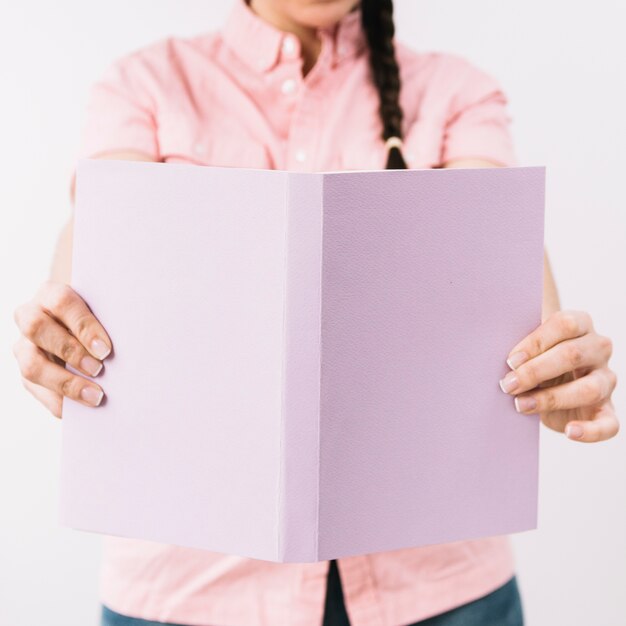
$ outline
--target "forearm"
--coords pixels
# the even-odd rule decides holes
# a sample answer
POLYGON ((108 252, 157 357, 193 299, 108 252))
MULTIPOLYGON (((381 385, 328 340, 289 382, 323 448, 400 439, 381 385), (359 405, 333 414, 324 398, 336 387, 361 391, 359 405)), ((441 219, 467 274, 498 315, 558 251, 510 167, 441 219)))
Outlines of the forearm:
POLYGON ((72 244, 73 234, 73 212, 72 215, 67 221, 59 234, 50 269, 50 280, 69 284, 71 279, 72 244))
MULTIPOLYGON (((551 269, 546 249, 544 247, 543 286, 542 317, 543 322, 554 312, 560 310, 560 304, 556 284, 551 269)), ((496 163, 481 159, 459 159, 445 163, 443 168, 476 168, 495 167, 500 166, 496 163)))
MULTIPOLYGON (((72 247, 73 231, 73 208, 72 214, 63 227, 59 235, 52 262, 50 272, 50 279, 52 280, 69 284, 71 280, 72 247)), ((144 161, 152 161, 152 158, 147 155, 138 152, 120 151, 114 151, 106 153, 102 153, 91 158, 121 160, 144 161)), ((73 206, 75 197, 75 176, 73 176, 70 187, 70 201, 73 206)))
POLYGON ((544 247, 543 291, 542 320, 543 322, 553 313, 561 308, 558 292, 548 257, 547 251, 544 247))
MULTIPOLYGON (((72 243, 73 231, 73 213, 59 234, 51 268, 50 279, 69 284, 71 277, 72 243)), ((542 321, 555 311, 560 310, 559 296, 546 249, 544 247, 543 288, 542 321)), ((484 161, 469 161, 447 164, 447 167, 481 167, 489 166, 484 161)), ((144 160, 136 155, 115 155, 119 158, 125 158, 131 160, 144 160)))

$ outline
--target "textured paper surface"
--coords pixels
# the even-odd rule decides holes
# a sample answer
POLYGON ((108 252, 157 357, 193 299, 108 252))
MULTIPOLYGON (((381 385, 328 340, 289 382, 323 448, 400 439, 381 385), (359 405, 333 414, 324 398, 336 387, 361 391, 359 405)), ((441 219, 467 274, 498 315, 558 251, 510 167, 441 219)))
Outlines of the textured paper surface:
POLYGON ((541 322, 544 200, 544 167, 312 173, 82 159, 77 175, 72 284, 110 333, 115 348, 98 380, 107 394, 104 404, 95 409, 64 399, 61 510, 63 523, 77 528, 277 561, 310 561, 519 531, 536 527, 539 419, 515 412, 512 398, 501 391, 497 381, 509 370, 504 361, 511 347, 541 322))

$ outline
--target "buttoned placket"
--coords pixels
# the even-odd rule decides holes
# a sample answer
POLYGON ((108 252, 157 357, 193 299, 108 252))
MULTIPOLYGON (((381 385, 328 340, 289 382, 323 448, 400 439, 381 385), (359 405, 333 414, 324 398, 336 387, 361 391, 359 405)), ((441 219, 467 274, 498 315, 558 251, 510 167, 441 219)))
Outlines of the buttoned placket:
POLYGON ((371 567, 371 562, 368 555, 341 558, 337 560, 338 568, 346 607, 352 626, 387 626, 380 599, 371 567))
POLYGON ((289 612, 289 626, 311 626, 311 624, 321 624, 323 618, 329 561, 321 561, 314 563, 308 563, 300 565, 300 575, 296 586, 294 595, 291 599, 291 604, 289 612))
MULTIPOLYGON (((322 101, 321 90, 317 89, 335 63, 340 61, 346 56, 345 46, 340 42, 333 42, 332 37, 326 32, 322 32, 320 54, 314 66, 307 75, 299 80, 288 78, 282 82, 281 90, 284 95, 294 95, 295 105, 292 112, 286 146, 286 169, 300 171, 316 170, 317 144, 318 134, 315 130, 321 126, 322 101)), ((345 602, 353 626, 385 626, 384 615, 371 570, 370 562, 366 555, 338 559, 338 566, 341 578, 345 602)), ((304 566, 300 589, 302 593, 307 588, 324 600, 328 561, 304 566)), ((294 58, 299 52, 299 43, 292 40, 288 34, 283 41, 281 51, 286 58, 294 58)), ((293 616, 295 625, 298 618, 293 616)))
MULTIPOLYGON (((298 75, 285 78, 281 85, 281 92, 286 96, 290 96, 294 98, 285 148, 285 169, 296 171, 315 171, 317 159, 319 133, 315 131, 322 126, 323 122, 321 118, 322 108, 322 98, 319 86, 326 76, 332 65, 333 43, 331 35, 326 32, 321 32, 321 49, 315 64, 306 77, 302 77, 300 65, 298 68, 298 75)), ((300 44, 292 35, 286 35, 282 44, 283 55, 292 59, 300 55, 300 44)))
POLYGON ((282 81, 280 87, 281 91, 284 96, 289 96, 295 94, 299 87, 299 78, 301 73, 299 63, 294 62, 300 58, 300 45, 298 39, 293 35, 289 33, 283 36, 281 47, 281 58, 295 75, 289 76, 282 81))

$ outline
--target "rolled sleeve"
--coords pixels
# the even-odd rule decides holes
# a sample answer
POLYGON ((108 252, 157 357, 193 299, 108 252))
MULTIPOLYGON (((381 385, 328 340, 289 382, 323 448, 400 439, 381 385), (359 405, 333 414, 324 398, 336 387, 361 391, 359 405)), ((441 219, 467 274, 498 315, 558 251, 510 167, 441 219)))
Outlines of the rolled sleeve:
POLYGON ((94 157, 107 152, 139 152, 157 160, 159 155, 153 99, 145 82, 142 78, 142 63, 139 55, 135 53, 118 60, 90 87, 85 118, 80 134, 78 158, 94 157))
POLYGON ((459 159, 485 159, 503 166, 510 166, 518 164, 510 128, 511 118, 507 110, 508 100, 498 81, 488 74, 468 62, 455 57, 455 61, 458 66, 455 71, 460 80, 451 100, 445 127, 441 159, 443 163, 459 159))

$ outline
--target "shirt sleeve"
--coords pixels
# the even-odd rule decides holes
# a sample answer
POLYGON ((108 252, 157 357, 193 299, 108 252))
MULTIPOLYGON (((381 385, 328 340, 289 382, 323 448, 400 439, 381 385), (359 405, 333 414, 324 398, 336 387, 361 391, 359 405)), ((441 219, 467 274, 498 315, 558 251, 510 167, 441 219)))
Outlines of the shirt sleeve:
POLYGON ((91 85, 88 96, 85 119, 80 133, 78 158, 90 158, 106 152, 130 151, 140 152, 158 161, 158 145, 153 100, 150 94, 147 72, 138 53, 132 53, 113 63, 97 81, 91 85))
POLYGON ((449 76, 455 75, 454 82, 457 86, 451 96, 444 132, 441 160, 443 164, 452 160, 473 158, 490 160, 504 166, 516 165, 517 161, 510 129, 511 118, 507 109, 508 100, 498 81, 485 72, 459 57, 452 56, 448 59, 456 66, 449 69, 449 76))

